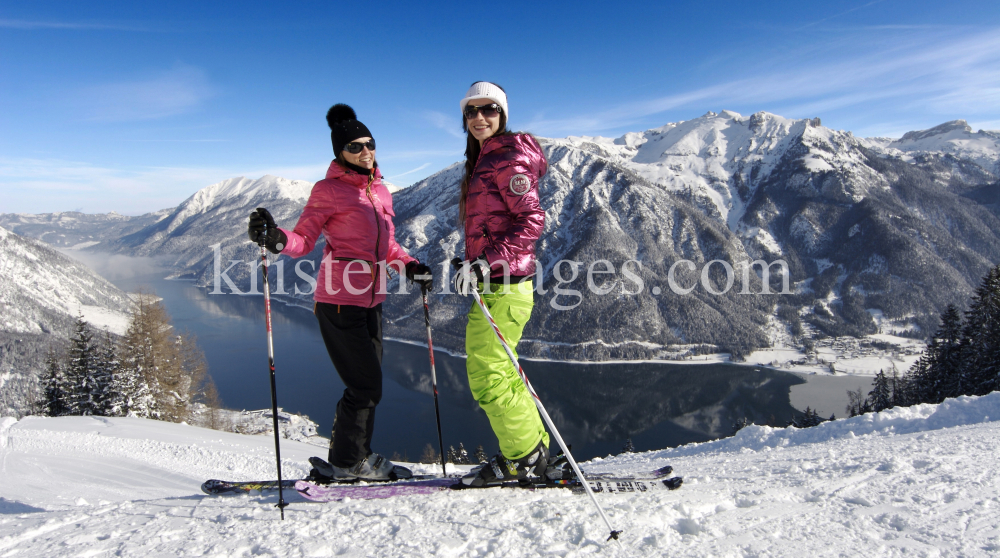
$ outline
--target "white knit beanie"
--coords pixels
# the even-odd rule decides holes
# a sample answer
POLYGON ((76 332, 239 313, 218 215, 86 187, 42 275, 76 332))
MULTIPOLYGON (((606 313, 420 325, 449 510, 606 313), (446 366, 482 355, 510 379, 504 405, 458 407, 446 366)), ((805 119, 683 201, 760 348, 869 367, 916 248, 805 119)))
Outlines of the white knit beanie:
POLYGON ((464 110, 466 106, 471 100, 480 99, 487 99, 499 105, 506 116, 508 122, 510 121, 506 93, 498 86, 490 82, 482 81, 473 84, 468 91, 466 95, 460 102, 460 111, 464 116, 464 110))

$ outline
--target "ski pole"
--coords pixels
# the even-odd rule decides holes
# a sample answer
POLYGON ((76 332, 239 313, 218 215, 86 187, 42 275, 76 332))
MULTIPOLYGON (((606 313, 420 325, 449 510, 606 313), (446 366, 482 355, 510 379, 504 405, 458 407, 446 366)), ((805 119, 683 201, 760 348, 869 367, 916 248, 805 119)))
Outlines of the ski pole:
POLYGON ((278 409, 276 399, 276 388, 271 315, 269 291, 268 272, 266 250, 264 244, 265 235, 261 235, 259 243, 261 251, 262 268, 267 336, 268 354, 273 425, 275 442, 275 451, 277 466, 279 501, 276 506, 280 511, 282 521, 284 517, 283 509, 289 505, 283 500, 281 463, 280 450, 278 416, 278 409))
POLYGON ((472 294, 481 310, 492 327, 492 329, 527 388, 540 414, 551 430, 553 435, 566 457, 574 472, 593 502, 610 532, 608 540, 617 539, 622 531, 613 529, 609 519, 600 505, 579 467, 532 386, 513 352, 507 343, 484 302, 476 289, 471 289, 472 294))
POLYGON ((441 421, 439 409, 439 403, 432 339, 426 286, 421 284, 422 297, 427 333, 431 375, 437 425, 437 431, 441 453, 441 460, 443 475, 447 477, 446 465, 441 426, 441 421))

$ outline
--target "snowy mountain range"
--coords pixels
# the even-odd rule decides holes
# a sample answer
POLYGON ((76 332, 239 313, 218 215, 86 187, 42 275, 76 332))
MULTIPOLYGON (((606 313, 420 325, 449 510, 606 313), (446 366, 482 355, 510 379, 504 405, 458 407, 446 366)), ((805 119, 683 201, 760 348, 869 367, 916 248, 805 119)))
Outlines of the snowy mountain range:
POLYGON ((0 227, 0 306, 3 310, 0 324, 0 414, 17 415, 28 399, 25 395, 41 370, 46 352, 68 338, 77 317, 81 316, 99 330, 106 327, 116 334, 125 333, 121 328, 130 305, 129 296, 82 264, 62 254, 44 242, 20 236, 0 227))
MULTIPOLYGON (((627 259, 642 260, 645 289, 637 296, 588 296, 571 312, 551 308, 552 293, 539 299, 519 350, 526 355, 562 358, 663 358, 706 344, 741 354, 790 332, 800 344, 818 337, 875 334, 878 330, 923 336, 932 331, 947 303, 962 304, 988 269, 1000 261, 1000 208, 988 196, 996 197, 1000 133, 972 133, 955 123, 911 135, 890 146, 822 127, 818 119, 793 120, 762 112, 746 117, 727 111, 614 139, 581 137, 542 141, 550 166, 540 188, 548 222, 539 246, 546 287, 554 286, 553 268, 560 259, 612 261, 618 271, 627 259), (677 269, 678 284, 696 286, 707 262, 718 259, 732 263, 757 259, 787 262, 793 295, 742 295, 738 286, 720 297, 699 286, 688 295, 676 295, 666 280, 670 268, 679 258, 693 261, 695 270, 677 269), (958 157, 972 152, 975 160, 958 157)), ((459 167, 454 165, 394 196, 398 240, 414 254, 435 263, 461 249, 455 229, 459 167)), ((391 297, 386 306, 388 316, 411 316, 386 326, 390 334, 419 339, 421 325, 413 298, 391 297)), ((445 343, 459 343, 464 332, 461 320, 450 319, 465 312, 468 302, 441 296, 436 327, 445 343)), ((723 290, 726 278, 717 264, 708 271, 716 292, 723 290)), ((570 287, 586 293, 585 272, 570 287)), ((782 288, 772 275, 773 292, 782 288)))
POLYGON ((139 216, 126 216, 113 212, 105 214, 86 214, 78 212, 63 212, 43 214, 0 214, 0 226, 20 235, 42 240, 51 245, 61 248, 83 248, 94 245, 103 240, 125 236, 156 222, 166 216, 172 210, 166 209, 139 216))
MULTIPOLYGON (((729 352, 739 356, 782 339, 806 352, 818 338, 890 333, 923 337, 933 331, 946 304, 962 304, 988 269, 1000 261, 1000 132, 973 131, 961 120, 894 139, 866 139, 823 127, 819 119, 789 119, 763 112, 747 116, 725 111, 618 137, 540 138, 550 169, 540 185, 547 226, 538 246, 545 294, 539 296, 519 351, 527 356, 579 359, 677 358, 700 352, 729 352), (737 265, 754 260, 786 262, 791 294, 763 294, 759 265, 745 286, 737 267, 735 286, 721 295, 728 281, 724 270, 714 259, 737 265), (612 290, 605 296, 592 295, 587 285, 587 267, 599 260, 609 261, 614 273, 598 277, 597 285, 612 290), (560 259, 583 262, 574 281, 562 282, 553 273, 560 259), (693 263, 675 267, 675 285, 694 290, 680 295, 667 279, 672 265, 683 258, 693 263), (641 290, 622 268, 631 259, 629 270, 643 282, 641 290), (554 287, 579 291, 583 296, 556 294, 554 287)), ((267 176, 257 180, 235 178, 204 188, 176 208, 141 217, 145 226, 121 235, 107 234, 91 250, 164 257, 180 276, 212 288, 216 260, 225 270, 233 259, 248 263, 231 266, 226 275, 245 292, 258 251, 245 240, 246 217, 254 207, 267 206, 281 226, 293 226, 312 184, 267 176)), ((435 267, 441 289, 442 263, 464 251, 457 229, 457 188, 462 166, 455 164, 394 195, 398 241, 414 255, 435 267)), ((436 294, 432 317, 437 345, 461 352, 468 301, 451 294, 436 294)), ((385 306, 387 335, 416 340, 424 337, 418 297, 391 295, 385 306)), ((281 258, 286 298, 308 300, 308 285, 297 275, 293 263, 281 258)), ((771 267, 770 292, 782 292, 782 277, 771 267)), ((561 263, 561 278, 573 275, 568 265, 561 263)), ((322 244, 308 258, 318 263, 322 244)))

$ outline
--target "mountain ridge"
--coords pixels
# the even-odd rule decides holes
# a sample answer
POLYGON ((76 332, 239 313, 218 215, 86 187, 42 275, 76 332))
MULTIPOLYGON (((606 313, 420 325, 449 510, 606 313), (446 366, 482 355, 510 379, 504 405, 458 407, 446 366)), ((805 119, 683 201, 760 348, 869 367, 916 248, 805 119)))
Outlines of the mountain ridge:
MULTIPOLYGON (((937 317, 947 303, 962 303, 985 271, 1000 259, 1000 219, 996 199, 1000 132, 973 132, 963 121, 953 121, 897 139, 865 138, 823 127, 819 119, 790 119, 762 111, 748 116, 724 111, 614 138, 577 136, 539 139, 549 159, 549 172, 539 185, 548 223, 538 246, 543 286, 520 349, 527 356, 592 360, 678 357, 706 350, 729 352, 737 358, 784 335, 809 354, 813 340, 844 335, 863 336, 882 331, 924 337, 936 327, 937 317), (735 265, 757 260, 786 262, 791 295, 763 294, 761 268, 724 295, 711 295, 728 284, 724 267, 716 263, 701 277, 706 265, 718 259, 735 265), (600 259, 611 263, 615 273, 607 280, 615 295, 600 296, 556 294, 555 287, 587 293, 587 266, 600 259), (552 272, 564 258, 584 262, 574 282, 560 282, 552 272), (698 287, 688 295, 678 295, 666 279, 674 263, 685 258, 696 268, 675 268, 677 283, 698 287), (645 289, 637 294, 622 268, 630 261, 643 263, 636 273, 645 289)), ((245 240, 245 217, 256 206, 267 206, 281 226, 292 227, 312 184, 267 176, 256 180, 237 177, 208 187, 143 227, 89 249, 165 257, 181 276, 215 289, 216 264, 240 260, 226 274, 243 293, 250 287, 258 249, 245 240)), ((397 240, 413 255, 435 266, 439 292, 449 258, 462 254, 462 239, 457 229, 457 185, 463 169, 458 162, 395 194, 397 240)), ((468 301, 454 295, 435 294, 434 327, 437 344, 461 352, 468 301)), ((408 297, 392 295, 386 303, 387 334, 417 341, 425 336, 413 292, 408 297)), ((308 285, 301 271, 315 275, 323 242, 306 259, 313 267, 277 257, 283 296, 308 305, 308 285)), ((771 274, 771 292, 782 292, 784 276, 771 274)), ((389 292, 400 289, 394 278, 389 292)))

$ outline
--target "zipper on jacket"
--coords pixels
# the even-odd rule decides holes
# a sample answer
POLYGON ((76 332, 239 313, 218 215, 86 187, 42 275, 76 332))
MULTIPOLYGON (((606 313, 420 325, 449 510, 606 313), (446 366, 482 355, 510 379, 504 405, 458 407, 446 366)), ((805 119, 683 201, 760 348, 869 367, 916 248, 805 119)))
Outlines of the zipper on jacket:
POLYGON ((376 289, 376 271, 378 263, 379 248, 380 244, 381 229, 378 212, 371 190, 371 186, 374 180, 374 171, 370 174, 366 189, 366 194, 373 208, 377 233, 372 271, 372 290, 370 307, 374 307, 374 301, 376 289))

